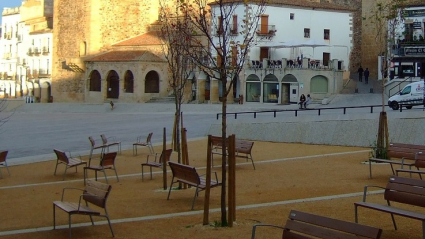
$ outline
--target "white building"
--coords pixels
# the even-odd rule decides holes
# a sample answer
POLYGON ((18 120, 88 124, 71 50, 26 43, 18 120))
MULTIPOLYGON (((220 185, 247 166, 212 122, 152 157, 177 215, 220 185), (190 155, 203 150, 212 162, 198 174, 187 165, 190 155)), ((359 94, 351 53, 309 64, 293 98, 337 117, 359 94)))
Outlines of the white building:
POLYGON ((46 102, 51 101, 51 80, 52 58, 52 41, 53 35, 52 26, 53 4, 46 3, 46 1, 32 1, 28 0, 23 2, 22 6, 13 8, 4 8, 2 15, 2 19, 3 37, 0 41, 0 53, 2 57, 0 60, 0 89, 3 89, 3 97, 25 97, 26 102, 46 102))
POLYGON ((2 15, 2 37, 0 41, 0 84, 1 94, 10 97, 15 97, 19 93, 21 89, 19 85, 18 86, 19 81, 16 70, 18 61, 17 47, 18 39, 18 26, 20 19, 20 10, 19 6, 14 8, 4 8, 2 15))
MULTIPOLYGON (((348 68, 352 43, 353 15, 350 9, 328 5, 328 9, 315 3, 304 2, 302 4, 295 2, 290 4, 276 3, 267 6, 264 14, 260 16, 260 23, 256 31, 254 43, 249 52, 249 58, 240 76, 234 91, 234 96, 243 95, 246 102, 256 102, 286 104, 298 102, 300 94, 311 94, 314 99, 323 99, 339 92, 343 86, 343 78, 348 78, 348 68)), ((255 11, 256 6, 240 4, 235 12, 231 29, 243 28, 243 19, 250 19, 249 14, 255 11)), ((228 35, 233 37, 235 42, 242 41, 241 30, 236 30, 228 35)), ((212 12, 218 11, 217 6, 212 5, 212 12)), ((212 28, 213 32, 218 30, 212 28)))

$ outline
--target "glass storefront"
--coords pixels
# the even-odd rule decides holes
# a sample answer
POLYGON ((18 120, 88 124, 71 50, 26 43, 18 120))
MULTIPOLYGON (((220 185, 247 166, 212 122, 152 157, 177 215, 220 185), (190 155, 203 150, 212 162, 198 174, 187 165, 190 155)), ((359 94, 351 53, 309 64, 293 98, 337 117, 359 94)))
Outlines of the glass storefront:
POLYGON ((279 94, 279 87, 278 80, 276 76, 272 74, 268 74, 264 79, 263 88, 263 102, 266 103, 276 103, 278 102, 279 94))
POLYGON ((246 101, 249 102, 260 102, 261 92, 261 84, 260 80, 257 75, 252 74, 248 76, 246 80, 246 101))

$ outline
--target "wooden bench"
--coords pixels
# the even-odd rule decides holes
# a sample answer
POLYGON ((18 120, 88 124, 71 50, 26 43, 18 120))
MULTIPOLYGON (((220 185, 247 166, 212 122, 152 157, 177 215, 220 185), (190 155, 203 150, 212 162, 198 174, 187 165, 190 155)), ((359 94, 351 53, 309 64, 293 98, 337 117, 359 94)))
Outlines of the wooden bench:
MULTIPOLYGON (((251 153, 254 143, 254 142, 242 140, 236 140, 235 145, 235 156, 239 158, 245 158, 248 162, 248 159, 251 160, 254 169, 255 171, 255 166, 253 160, 252 153, 251 153)), ((222 155, 222 142, 221 138, 217 137, 212 137, 212 162, 214 154, 221 155, 222 155)))
POLYGON ((362 238, 379 239, 382 233, 381 229, 351 222, 344 221, 327 217, 317 215, 299 211, 291 210, 290 214, 285 226, 281 226, 268 224, 257 224, 253 226, 251 239, 255 239, 256 229, 263 226, 267 227, 271 227, 283 230, 282 235, 282 239, 303 239, 316 238, 331 239, 340 238, 349 239, 362 238))
POLYGON ((416 170, 410 169, 396 169, 396 174, 398 177, 399 173, 414 173, 419 175, 420 179, 422 179, 422 174, 425 174, 425 170, 420 170, 425 168, 425 151, 423 152, 421 151, 416 154, 414 165, 416 168, 416 170))
POLYGON ((355 222, 358 222, 358 207, 362 207, 392 214, 391 216, 395 230, 397 230, 396 221, 395 223, 394 215, 396 215, 418 220, 422 221, 422 230, 423 238, 425 239, 425 213, 419 212, 418 207, 423 207, 419 209, 425 208, 425 181, 417 179, 399 177, 395 176, 391 176, 386 187, 374 186, 365 186, 364 190, 363 201, 354 203, 355 209, 355 222), (384 199, 387 204, 382 204, 366 202, 367 189, 371 187, 375 187, 384 189, 384 199), (412 206, 412 210, 403 209, 390 205, 393 202, 404 204, 412 206))
POLYGON ((83 165, 87 166, 87 162, 84 161, 79 158, 69 157, 67 156, 65 152, 55 149, 54 150, 54 151, 57 157, 57 160, 54 175, 56 175, 57 168, 59 164, 64 164, 66 167, 63 176, 63 180, 65 180, 66 173, 68 168, 76 167, 76 173, 77 171, 77 166, 83 165))
MULTIPOLYGON (((205 190, 206 186, 206 179, 198 174, 195 168, 191 166, 172 162, 168 162, 171 169, 173 175, 168 195, 167 200, 169 200, 170 194, 174 183, 183 183, 191 186, 196 187, 195 193, 192 204, 192 209, 193 211, 195 199, 198 195, 200 191, 205 190)), ((215 180, 210 180, 210 186, 211 188, 220 186, 222 184, 218 180, 216 171, 214 172, 215 176, 215 180)))
MULTIPOLYGON (((425 151, 425 146, 419 145, 407 144, 395 143, 391 143, 386 151, 388 159, 373 158, 369 158, 369 166, 370 178, 372 178, 372 162, 379 163, 387 163, 391 166, 392 174, 396 175, 393 165, 400 165, 401 167, 408 166, 410 170, 414 163, 415 157, 417 152, 423 150, 425 151)), ((379 149, 376 149, 375 154, 376 156, 379 149)))
POLYGON ((69 216, 69 238, 71 239, 71 216, 75 214, 82 215, 86 215, 90 216, 91 222, 93 226, 94 224, 92 217, 93 216, 105 217, 107 219, 113 238, 114 234, 106 207, 106 203, 111 190, 111 186, 100 182, 89 180, 85 189, 71 188, 64 188, 62 194, 61 201, 53 201, 53 216, 54 222, 53 229, 55 229, 56 223, 55 211, 56 207, 57 207, 66 212, 69 216), (79 198, 78 202, 68 202, 64 200, 65 191, 69 189, 79 190, 83 192, 79 198), (88 203, 92 204, 100 208, 104 209, 104 214, 94 208, 90 207, 88 203))

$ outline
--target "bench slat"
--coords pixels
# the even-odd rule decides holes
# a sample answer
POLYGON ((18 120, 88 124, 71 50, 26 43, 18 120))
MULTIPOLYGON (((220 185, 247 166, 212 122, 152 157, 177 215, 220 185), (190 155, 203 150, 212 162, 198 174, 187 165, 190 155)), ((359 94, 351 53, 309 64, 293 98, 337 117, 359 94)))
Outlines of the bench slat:
POLYGON ((401 216, 407 217, 413 219, 421 220, 425 220, 425 214, 412 211, 398 208, 393 206, 389 206, 375 203, 367 202, 356 202, 355 205, 384 212, 391 213, 401 216))
POLYGON ((100 215, 100 212, 93 210, 90 208, 86 206, 80 206, 80 210, 78 210, 78 203, 69 202, 57 201, 52 202, 58 207, 68 213, 73 214, 79 214, 96 215, 100 215))
MULTIPOLYGON (((343 234, 347 235, 346 233, 350 233, 367 237, 372 238, 376 238, 380 230, 376 228, 368 226, 340 220, 321 216, 317 215, 293 210, 290 214, 289 219, 287 223, 293 220, 301 221, 302 222, 312 224, 326 228, 347 232, 343 234)), ((323 237, 324 238, 340 238, 335 236, 323 237)), ((346 237, 340 237, 343 238, 348 238, 346 237)))

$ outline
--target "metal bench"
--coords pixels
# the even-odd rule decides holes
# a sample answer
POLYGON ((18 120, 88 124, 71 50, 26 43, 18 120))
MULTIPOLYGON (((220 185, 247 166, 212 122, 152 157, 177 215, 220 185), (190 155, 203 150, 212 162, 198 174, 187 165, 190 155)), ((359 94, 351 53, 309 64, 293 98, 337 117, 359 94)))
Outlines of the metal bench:
POLYGON ((308 213, 294 210, 291 210, 290 214, 285 226, 281 226, 268 224, 257 224, 253 226, 251 239, 255 239, 256 231, 258 227, 271 227, 283 230, 282 231, 282 239, 301 239, 320 238, 327 239, 342 238, 347 239, 362 238, 379 239, 382 233, 381 229, 373 227, 340 220, 331 218, 308 213))
MULTIPOLYGON (((193 210, 196 197, 198 196, 199 192, 206 189, 206 183, 207 183, 206 179, 200 176, 197 172, 195 168, 191 166, 172 162, 168 162, 173 174, 172 180, 169 189, 167 200, 169 200, 170 194, 174 183, 183 183, 191 186, 196 187, 195 193, 192 204, 192 210, 193 210)), ((216 172, 215 173, 215 180, 210 180, 210 188, 217 187, 222 184, 218 180, 216 172)))
POLYGON ((395 215, 401 216, 422 221, 422 226, 423 238, 425 239, 425 213, 420 212, 417 207, 421 207, 422 210, 425 206, 425 181, 417 179, 407 178, 392 176, 386 186, 387 187, 375 186, 365 186, 364 189, 363 201, 354 203, 355 209, 355 222, 358 222, 358 206, 391 214, 391 216, 395 230, 397 230, 397 228, 394 216, 395 215), (368 202, 366 201, 367 191, 370 187, 374 187, 384 189, 384 199, 387 204, 383 204, 368 202), (412 206, 411 210, 395 207, 390 204, 393 202, 412 206))

